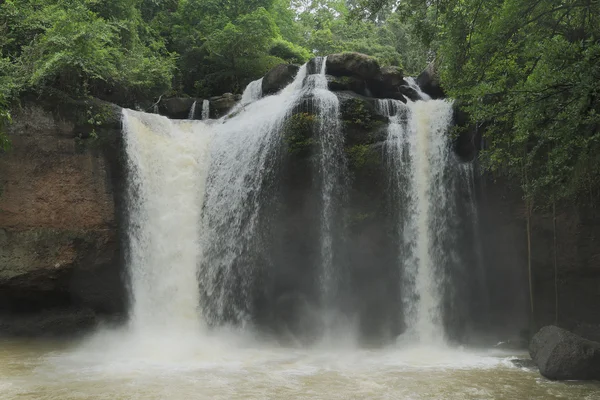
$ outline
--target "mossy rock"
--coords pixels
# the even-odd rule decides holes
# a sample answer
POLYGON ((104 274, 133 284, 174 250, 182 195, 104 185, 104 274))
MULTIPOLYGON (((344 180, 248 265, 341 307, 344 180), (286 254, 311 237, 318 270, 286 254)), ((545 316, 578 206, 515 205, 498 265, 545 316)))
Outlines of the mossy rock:
POLYGON ((365 98, 361 96, 346 93, 340 97, 341 104, 340 109, 341 117, 345 125, 351 125, 355 127, 363 129, 366 131, 374 130, 383 125, 387 122, 387 118, 377 114, 373 99, 365 98))
POLYGON ((313 136, 314 136, 314 129, 318 119, 316 115, 306 112, 300 112, 291 116, 286 122, 283 129, 285 141, 287 146, 288 153, 296 155, 306 155, 309 153, 310 149, 315 143, 313 136))
POLYGON ((375 146, 363 144, 357 144, 346 149, 346 153, 350 169, 353 171, 368 171, 381 165, 382 156, 379 148, 375 146))

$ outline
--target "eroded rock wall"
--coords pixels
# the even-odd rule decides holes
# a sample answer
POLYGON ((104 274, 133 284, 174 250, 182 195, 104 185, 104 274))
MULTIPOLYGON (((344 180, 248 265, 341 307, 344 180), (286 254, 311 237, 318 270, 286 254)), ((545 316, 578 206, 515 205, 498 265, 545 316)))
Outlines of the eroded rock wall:
POLYGON ((124 281, 122 276, 118 218, 116 208, 120 170, 118 148, 115 141, 120 134, 118 110, 113 105, 93 103, 60 104, 49 102, 24 102, 14 116, 14 122, 8 129, 13 148, 0 156, 0 303, 0 333, 30 334, 45 333, 61 333, 71 331, 66 325, 74 325, 77 329, 94 324, 97 316, 119 314, 125 310, 124 281), (93 120, 93 129, 88 123, 93 120))

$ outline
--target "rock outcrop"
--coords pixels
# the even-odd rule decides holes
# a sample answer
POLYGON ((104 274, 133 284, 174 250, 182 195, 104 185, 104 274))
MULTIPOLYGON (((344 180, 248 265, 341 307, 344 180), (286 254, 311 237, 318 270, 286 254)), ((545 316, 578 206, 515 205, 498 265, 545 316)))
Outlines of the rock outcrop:
POLYGON ((600 343, 590 341, 561 328, 554 326, 545 326, 532 339, 529 349, 530 355, 544 377, 554 380, 600 380, 600 343))
POLYGON ((222 95, 210 98, 210 118, 215 119, 221 118, 227 114, 241 99, 241 95, 235 95, 231 93, 226 93, 222 95))
POLYGON ((8 130, 13 149, 0 157, 0 334, 64 333, 66 324, 76 329, 92 326, 98 316, 123 314, 126 303, 121 265, 118 214, 121 174, 120 149, 120 109, 112 104, 98 101, 73 102, 67 99, 51 99, 45 102, 25 101, 23 107, 14 116, 14 122, 8 130))
POLYGON ((420 86, 421 90, 430 96, 434 99, 444 98, 445 94, 441 86, 439 76, 439 71, 437 70, 435 62, 431 62, 428 66, 417 78, 417 84, 420 86))
POLYGON ((299 69, 299 66, 292 64, 280 64, 273 68, 263 77, 262 86, 262 91, 263 95, 267 95, 277 93, 293 81, 299 69))
POLYGON ((347 53, 341 53, 328 56, 326 68, 327 73, 334 76, 354 76, 361 79, 368 80, 373 80, 378 78, 381 74, 381 70, 377 61, 373 58, 360 53, 349 52, 347 53))
POLYGON ((195 101, 197 104, 198 108, 201 108, 202 103, 202 99, 173 97, 165 99, 159 102, 158 109, 160 114, 166 116, 171 119, 187 119, 189 115, 192 106, 195 101))

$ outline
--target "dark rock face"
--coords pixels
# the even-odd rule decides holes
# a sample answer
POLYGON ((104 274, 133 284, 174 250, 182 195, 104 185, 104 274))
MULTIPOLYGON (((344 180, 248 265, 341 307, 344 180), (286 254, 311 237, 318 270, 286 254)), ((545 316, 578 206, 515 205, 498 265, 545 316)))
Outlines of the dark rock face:
POLYGON ((13 149, 0 157, 0 275, 0 334, 72 333, 77 330, 91 327, 96 318, 123 314, 127 303, 120 252, 119 225, 120 183, 123 175, 120 148, 120 108, 100 101, 77 102, 65 99, 51 99, 43 102, 27 102, 15 116, 9 131, 13 149), (97 122, 93 128, 86 122, 91 118, 97 122))
POLYGON ((600 343, 600 325, 589 324, 585 323, 580 323, 573 329, 573 333, 586 339, 589 340, 600 343))
POLYGON ((600 343, 587 340, 561 328, 554 326, 545 326, 533 337, 529 349, 530 355, 544 377, 554 380, 600 380, 600 343))
POLYGON ((201 108, 202 99, 188 98, 167 98, 169 99, 162 100, 159 104, 159 113, 168 117, 172 119, 187 119, 192 106, 195 101, 201 108))
POLYGON ((263 77, 262 88, 263 95, 267 95, 277 93, 293 81, 299 69, 299 66, 292 64, 280 64, 272 69, 263 77))
POLYGON ((222 95, 210 98, 210 118, 215 119, 221 118, 229 112, 241 99, 241 95, 235 95, 230 93, 226 93, 222 95))
POLYGON ((428 66, 417 78, 417 82, 422 91, 429 95, 434 99, 444 98, 445 94, 440 84, 439 74, 433 61, 428 66))
POLYGON ((365 81, 361 79, 354 77, 336 77, 331 75, 327 75, 328 87, 330 91, 338 92, 343 91, 349 91, 365 96, 369 96, 369 90, 365 81))
POLYGON ((328 56, 326 68, 327 73, 334 76, 355 76, 355 77, 367 80, 372 79, 377 79, 380 73, 380 67, 378 63, 375 59, 360 53, 341 53, 328 56))

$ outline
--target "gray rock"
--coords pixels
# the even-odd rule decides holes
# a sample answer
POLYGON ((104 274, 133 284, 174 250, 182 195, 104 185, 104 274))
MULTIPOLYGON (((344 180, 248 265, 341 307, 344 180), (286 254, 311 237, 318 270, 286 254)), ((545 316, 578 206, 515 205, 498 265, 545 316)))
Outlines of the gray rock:
POLYGON ((600 343, 588 340, 556 326, 545 326, 532 339, 529 348, 530 355, 544 377, 554 380, 600 380, 600 343))
POLYGON ((227 114, 241 99, 241 95, 235 95, 231 93, 226 93, 222 95, 210 98, 210 118, 217 119, 227 114))
POLYGON ((328 56, 326 70, 328 74, 335 76, 352 76, 363 79, 377 79, 380 75, 380 67, 377 61, 372 57, 359 53, 341 53, 328 56))
POLYGON ((423 92, 424 92, 430 96, 434 99, 444 98, 445 94, 441 86, 438 72, 434 62, 431 62, 426 68, 417 78, 417 83, 423 92))
POLYGON ((407 85, 400 85, 398 89, 399 93, 411 100, 414 101, 420 100, 421 98, 420 94, 414 89, 411 87, 407 85))
POLYGON ((404 79, 403 72, 401 68, 393 66, 387 66, 381 68, 381 78, 380 78, 382 82, 390 87, 396 87, 405 84, 404 79))
POLYGON ((338 77, 330 75, 327 75, 328 87, 330 91, 351 91, 364 96, 368 96, 369 94, 367 86, 365 81, 361 79, 354 77, 338 77))
POLYGON ((277 93, 291 83, 294 79, 299 69, 298 65, 290 64, 279 64, 268 72, 264 77, 262 83, 262 89, 263 95, 267 95, 277 93))
POLYGON ((162 100, 159 104, 159 113, 168 117, 172 119, 185 119, 188 117, 189 113, 194 101, 199 101, 201 105, 202 100, 191 98, 169 98, 162 100))

